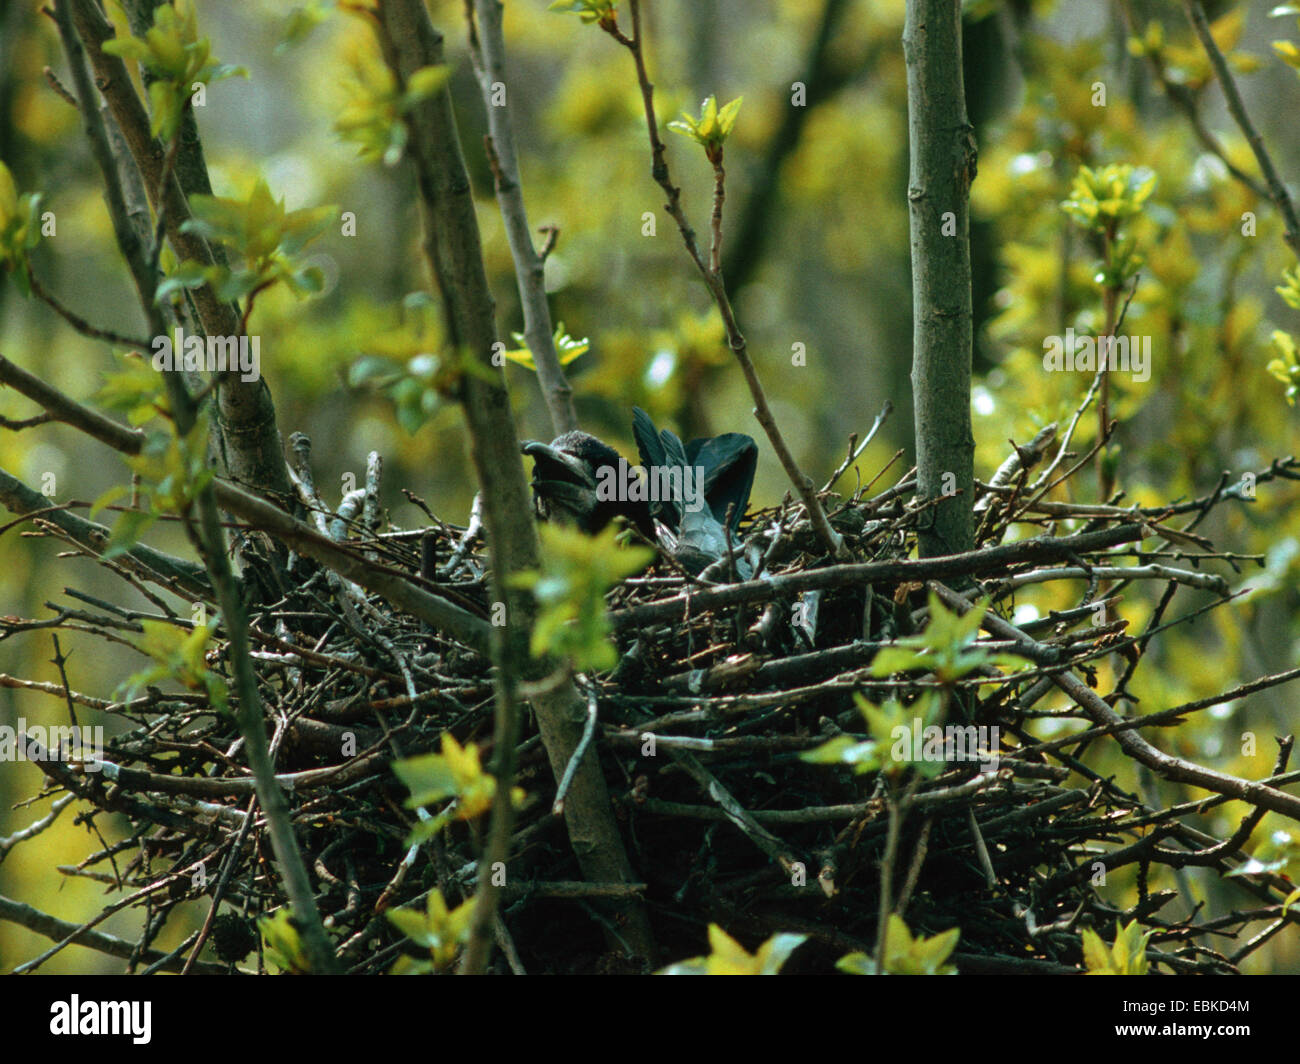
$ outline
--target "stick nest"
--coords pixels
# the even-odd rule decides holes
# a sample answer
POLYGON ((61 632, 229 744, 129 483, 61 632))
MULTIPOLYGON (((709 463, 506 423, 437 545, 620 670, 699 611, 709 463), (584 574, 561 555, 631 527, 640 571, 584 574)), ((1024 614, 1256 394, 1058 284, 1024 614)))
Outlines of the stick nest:
MULTIPOLYGON (((916 936, 961 928, 953 960, 962 972, 1067 972, 1083 969, 1080 932, 1092 927, 1109 943, 1118 921, 1150 929, 1149 960, 1169 972, 1234 972, 1249 944, 1239 935, 1253 922, 1282 925, 1286 882, 1266 872, 1234 880, 1261 900, 1255 911, 1209 917, 1178 900, 1177 874, 1194 864, 1229 871, 1264 809, 1256 806, 1231 836, 1214 837, 1199 816, 1230 796, 1188 789, 1184 805, 1168 804, 1115 738, 1138 728, 1102 726, 1053 679, 1069 673, 1092 688, 1109 676, 1101 701, 1124 716, 1170 708, 1138 706, 1128 689, 1159 631, 1230 600, 1222 572, 1242 559, 1216 553, 1191 529, 1234 491, 1222 483, 1211 496, 1157 510, 1048 503, 1021 470, 999 486, 980 485, 979 549, 953 563, 909 561, 928 510, 913 502, 910 477, 878 495, 824 496, 855 564, 832 566, 796 503, 750 515, 742 533, 763 552, 763 572, 730 602, 663 559, 608 594, 621 661, 609 674, 577 677, 600 722, 587 756, 600 758, 637 884, 583 883, 554 802, 557 785, 533 722, 526 717, 515 782, 527 796, 517 817, 493 963, 504 972, 622 972, 644 967, 619 949, 619 899, 645 902, 662 963, 707 952, 705 928, 715 922, 751 949, 777 931, 808 936, 785 970, 829 972, 844 953, 875 950, 883 894, 916 936), (952 721, 997 729, 997 764, 953 760, 927 776, 809 763, 800 756, 836 736, 868 737, 855 697, 910 705, 938 682, 932 672, 874 676, 869 667, 882 645, 926 630, 931 592, 939 586, 993 599, 989 617, 1018 620, 1019 637, 1039 648, 1028 668, 984 667, 945 689, 952 721), (1027 619, 1014 608, 1042 600, 1050 584, 1068 587, 1073 606, 1027 619), (1157 604, 1143 632, 1129 632, 1119 604, 1140 594, 1157 604), (1144 531, 1089 550, 1088 543, 1134 525, 1144 531)), ((490 755, 494 693, 486 659, 298 559, 290 588, 252 611, 253 642, 269 735, 328 929, 351 972, 382 973, 415 949, 384 916, 394 906, 420 907, 435 886, 452 907, 472 893, 487 817, 454 823, 413 850, 406 841, 417 820, 391 762, 438 749, 444 731, 490 755)), ((52 788, 74 792, 81 819, 118 838, 62 872, 104 880, 149 917, 130 962, 135 971, 175 966, 191 952, 196 938, 165 958, 152 945, 185 901, 221 899, 200 970, 258 964, 254 918, 286 905, 233 720, 199 697, 151 690, 125 705, 65 694, 127 722, 104 754, 115 771, 88 775, 58 760, 44 766, 52 788)), ((420 533, 349 534, 354 547, 399 569, 429 574, 429 587, 485 617, 490 611, 481 536, 437 521, 420 533)), ((61 624, 130 636, 136 617, 104 609, 63 612, 61 624)), ((1004 651, 1018 644, 986 623, 979 642, 1004 651)), ((224 641, 209 662, 226 672, 224 641)), ((1257 476, 1295 475, 1288 462, 1257 476)))

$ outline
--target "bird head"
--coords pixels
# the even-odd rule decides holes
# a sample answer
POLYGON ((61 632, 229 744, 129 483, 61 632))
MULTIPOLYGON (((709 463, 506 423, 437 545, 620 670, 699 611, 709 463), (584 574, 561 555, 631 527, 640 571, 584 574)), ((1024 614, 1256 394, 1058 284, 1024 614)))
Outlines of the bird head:
POLYGON ((601 490, 607 483, 617 486, 628 482, 631 467, 617 451, 589 433, 575 430, 559 436, 549 444, 529 440, 521 446, 522 453, 534 459, 532 485, 537 512, 545 519, 571 522, 587 534, 600 532, 616 515, 623 515, 649 537, 654 535, 647 504, 619 498, 617 491, 601 490))

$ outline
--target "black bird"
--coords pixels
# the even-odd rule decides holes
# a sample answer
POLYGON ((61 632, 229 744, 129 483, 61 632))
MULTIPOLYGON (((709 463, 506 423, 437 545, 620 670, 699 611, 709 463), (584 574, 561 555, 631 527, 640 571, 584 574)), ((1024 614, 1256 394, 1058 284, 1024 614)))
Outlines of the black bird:
MULTIPOLYGON (((759 451, 753 437, 740 433, 726 433, 715 437, 693 440, 686 445, 669 430, 658 431, 647 413, 634 406, 633 432, 642 463, 650 477, 649 512, 669 534, 657 537, 687 570, 697 574, 727 554, 728 537, 735 548, 739 524, 748 504, 759 451)), ((744 579, 753 573, 752 567, 740 557, 735 559, 737 573, 744 579)))
POLYGON ((525 442, 520 450, 533 458, 535 463, 531 482, 537 511, 545 519, 571 523, 587 534, 598 534, 617 515, 623 515, 649 539, 655 539, 649 507, 644 499, 629 499, 621 488, 637 479, 628 462, 611 447, 588 433, 575 430, 559 436, 549 444, 536 441, 525 442))

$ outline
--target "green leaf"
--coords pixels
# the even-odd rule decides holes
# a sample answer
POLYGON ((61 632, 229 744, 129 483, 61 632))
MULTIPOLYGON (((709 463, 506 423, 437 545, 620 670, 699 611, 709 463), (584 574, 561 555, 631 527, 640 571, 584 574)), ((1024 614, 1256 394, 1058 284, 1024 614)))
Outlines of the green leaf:
MULTIPOLYGON (((575 340, 564 331, 564 326, 561 321, 556 327, 553 338, 560 366, 568 365, 590 349, 590 340, 584 337, 580 340, 575 340)), ((526 346, 526 339, 523 334, 511 332, 512 338, 520 347, 502 352, 505 358, 536 372, 536 365, 532 353, 526 346)))
POLYGON ((95 499, 88 513, 88 517, 93 520, 99 512, 119 499, 129 494, 127 487, 119 484, 111 487, 95 499))
POLYGON ((104 560, 111 560, 125 554, 138 543, 140 538, 158 519, 158 514, 141 510, 126 510, 120 513, 113 526, 107 546, 103 554, 104 560))
POLYGON ((874 958, 865 952, 857 951, 845 955, 838 960, 836 964, 837 969, 847 974, 854 975, 875 975, 877 972, 874 958))
POLYGON ((637 547, 622 548, 617 541, 618 529, 611 526, 596 536, 588 536, 575 529, 546 524, 541 530, 543 559, 542 569, 514 575, 513 586, 530 589, 539 607, 531 639, 531 652, 538 658, 548 654, 567 659, 578 671, 607 669, 617 663, 616 652, 609 640, 610 630, 603 597, 616 583, 642 569, 653 557, 653 550, 637 547))
POLYGON ((242 300, 259 287, 267 278, 260 271, 249 269, 232 270, 221 266, 210 267, 210 279, 215 293, 220 300, 227 302, 242 300))
POLYGON ((18 194, 12 175, 6 166, 0 161, 0 271, 13 274, 14 280, 24 298, 31 297, 29 253, 40 240, 40 206, 43 195, 36 193, 18 194))
POLYGON ((182 115, 195 86, 238 75, 248 77, 245 68, 216 63, 211 57, 209 40, 198 36, 197 21, 192 0, 173 0, 172 4, 159 4, 154 8, 153 23, 142 39, 133 37, 117 38, 106 41, 103 46, 104 52, 140 63, 153 77, 149 90, 152 113, 151 132, 168 143, 175 136, 182 115))
MULTIPOLYGON (((412 793, 406 804, 410 808, 418 808, 455 798, 455 805, 451 815, 454 819, 471 820, 490 809, 496 790, 496 779, 483 770, 477 745, 472 742, 462 748, 450 732, 444 732, 441 741, 442 753, 432 753, 395 762, 394 771, 412 793)), ((525 796, 521 788, 512 788, 511 799, 517 805, 525 796)))
POLYGON ((292 919, 288 909, 280 909, 273 914, 261 917, 258 922, 266 957, 282 971, 297 974, 307 974, 310 968, 300 935, 292 919))
POLYGON ((161 304, 173 294, 188 289, 199 287, 209 282, 211 277, 210 268, 194 261, 185 261, 159 282, 155 295, 155 303, 161 304))
POLYGON ((427 948, 432 947, 437 940, 428 927, 427 919, 424 913, 399 908, 387 911, 385 915, 391 923, 408 938, 417 945, 427 948))
POLYGON ((734 127, 737 115, 743 100, 743 96, 734 99, 724 106, 718 113, 717 120, 720 137, 724 139, 729 136, 734 127))
POLYGON ((1109 949, 1093 930, 1085 928, 1080 936, 1087 975, 1145 975, 1150 967, 1145 952, 1152 931, 1143 931, 1136 921, 1121 926, 1117 920, 1115 940, 1109 949))
POLYGON ((1293 42, 1286 40, 1271 41, 1273 49, 1286 64, 1294 69, 1300 69, 1300 50, 1293 42))
MULTIPOLYGON (((891 913, 888 919, 886 941, 886 952, 883 965, 884 973, 895 975, 956 975, 956 968, 947 962, 960 937, 960 930, 955 927, 933 936, 913 936, 905 921, 896 913, 891 913)), ((864 952, 853 952, 840 958, 836 966, 843 973, 856 975, 878 975, 875 959, 864 952)))
POLYGON ((310 36, 314 29, 332 13, 336 5, 332 0, 322 0, 293 8, 287 17, 275 50, 276 55, 282 54, 292 47, 300 43, 310 36))
POLYGON ((615 18, 616 0, 555 0, 547 7, 550 12, 576 13, 584 24, 599 23, 612 26, 615 18))
POLYGON ((448 83, 452 72, 449 65, 442 65, 422 67, 411 74, 407 80, 407 88, 402 103, 403 111, 434 95, 448 83))
POLYGON ((702 102, 699 117, 695 118, 684 112, 680 119, 669 122, 668 129, 691 138, 704 147, 708 158, 715 163, 721 160, 722 146, 732 131, 743 97, 736 98, 720 109, 714 96, 710 95, 702 102))
POLYGON ((717 925, 711 924, 708 930, 711 952, 707 955, 678 962, 662 969, 656 974, 665 975, 776 975, 792 953, 807 939, 806 935, 790 933, 778 933, 769 938, 752 955, 717 925))
POLYGON ((440 889, 435 888, 429 894, 425 913, 407 909, 390 910, 386 914, 391 923, 416 945, 429 951, 430 958, 420 966, 405 966, 402 970, 408 973, 424 971, 444 971, 451 966, 460 947, 467 941, 476 899, 471 897, 453 910, 449 910, 440 889))

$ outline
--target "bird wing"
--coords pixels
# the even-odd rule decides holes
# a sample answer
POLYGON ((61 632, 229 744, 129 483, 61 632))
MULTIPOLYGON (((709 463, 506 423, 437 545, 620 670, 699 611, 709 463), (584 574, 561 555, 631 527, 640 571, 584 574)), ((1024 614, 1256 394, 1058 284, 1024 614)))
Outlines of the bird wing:
POLYGON ((735 533, 748 505, 758 458, 758 448, 754 439, 746 434, 733 432, 710 438, 692 440, 684 449, 689 464, 704 467, 704 493, 709 509, 720 524, 726 523, 728 507, 732 508, 731 531, 735 533))
POLYGON ((649 467, 653 465, 664 464, 666 457, 658 431, 649 415, 643 409, 633 406, 633 434, 643 466, 649 467))
MULTIPOLYGON (((683 468, 687 465, 686 454, 680 439, 668 430, 658 431, 649 415, 639 407, 633 407, 633 433, 642 464, 653 479, 653 469, 658 468, 683 468)), ((650 514, 661 519, 671 530, 676 531, 680 525, 682 510, 681 499, 650 501, 650 514)))

